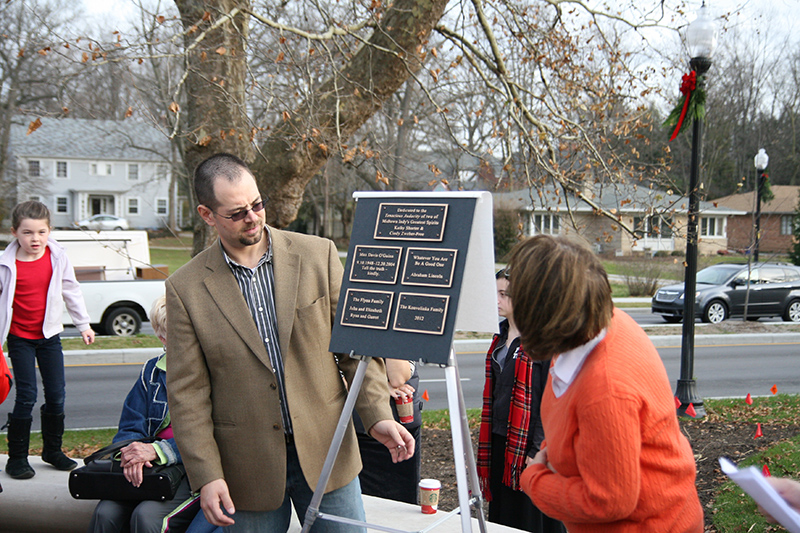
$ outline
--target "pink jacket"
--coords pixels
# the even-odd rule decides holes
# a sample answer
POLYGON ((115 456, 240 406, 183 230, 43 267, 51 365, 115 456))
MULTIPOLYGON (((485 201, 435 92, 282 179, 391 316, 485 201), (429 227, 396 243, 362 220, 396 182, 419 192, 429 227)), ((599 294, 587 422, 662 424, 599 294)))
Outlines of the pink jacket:
MULTIPOLYGON (((81 291, 72 266, 64 248, 53 239, 48 237, 48 245, 50 249, 53 274, 49 285, 43 330, 44 338, 49 338, 63 331, 62 318, 65 304, 76 328, 82 332, 90 328, 90 320, 81 291)), ((2 335, 0 342, 6 341, 10 328, 12 316, 12 308, 16 285, 16 253, 19 247, 18 241, 14 239, 0 257, 0 331, 2 335)))

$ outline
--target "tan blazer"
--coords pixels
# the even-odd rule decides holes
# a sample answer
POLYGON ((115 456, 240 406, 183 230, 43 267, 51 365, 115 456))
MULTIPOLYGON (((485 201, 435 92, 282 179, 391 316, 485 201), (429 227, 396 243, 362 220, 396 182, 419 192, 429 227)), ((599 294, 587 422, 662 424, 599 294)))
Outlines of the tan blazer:
MULTIPOLYGON (((263 343, 237 283, 217 242, 170 276, 166 283, 168 326, 167 386, 173 431, 194 491, 214 479, 225 478, 236 509, 254 511, 274 510, 283 502, 286 476, 286 448, 276 380, 263 343)), ((338 369, 351 383, 358 361, 339 355, 339 366, 328 348, 343 271, 336 249, 330 240, 270 228, 272 236, 275 301, 280 345, 285 369, 286 392, 300 464, 311 490, 315 488, 346 398, 346 388, 338 369)), ((384 365, 379 359, 372 359, 356 407, 367 428, 379 420, 392 419, 384 365)), ((339 488, 353 480, 361 468, 357 442, 351 422, 325 492, 339 488)))

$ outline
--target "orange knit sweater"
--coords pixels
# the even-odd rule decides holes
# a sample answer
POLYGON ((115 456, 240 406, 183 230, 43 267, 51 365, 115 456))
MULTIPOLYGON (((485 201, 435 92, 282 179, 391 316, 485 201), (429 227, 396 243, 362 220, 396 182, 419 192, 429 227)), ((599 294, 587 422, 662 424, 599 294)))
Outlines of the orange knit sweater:
POLYGON ((607 335, 589 355, 572 384, 560 398, 555 398, 549 378, 541 406, 548 458, 555 472, 537 464, 527 468, 522 475, 520 484, 536 506, 549 516, 564 522, 570 533, 591 532, 703 532, 703 513, 695 485, 695 463, 689 443, 680 432, 673 397, 665 368, 656 350, 641 328, 624 312, 615 310, 607 335))

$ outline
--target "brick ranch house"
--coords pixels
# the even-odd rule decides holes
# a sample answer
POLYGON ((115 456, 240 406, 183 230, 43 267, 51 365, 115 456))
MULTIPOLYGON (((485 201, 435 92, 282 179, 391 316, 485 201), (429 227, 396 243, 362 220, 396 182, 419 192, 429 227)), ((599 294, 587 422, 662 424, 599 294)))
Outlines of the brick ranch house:
MULTIPOLYGON (((760 227, 762 236, 759 248, 760 252, 785 254, 790 250, 793 244, 792 226, 800 190, 800 186, 772 185, 771 187, 774 197, 770 202, 762 202, 760 227)), ((732 249, 745 250, 751 248, 754 242, 755 226, 756 194, 754 190, 746 193, 736 194, 720 198, 714 201, 716 205, 743 212, 744 214, 729 216, 727 224, 728 244, 732 249)))

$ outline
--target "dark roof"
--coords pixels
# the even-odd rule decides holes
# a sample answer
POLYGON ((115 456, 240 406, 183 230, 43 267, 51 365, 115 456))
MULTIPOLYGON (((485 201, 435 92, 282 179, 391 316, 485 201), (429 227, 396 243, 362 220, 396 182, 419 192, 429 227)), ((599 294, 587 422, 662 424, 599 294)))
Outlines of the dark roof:
POLYGON ((123 121, 58 118, 42 118, 40 127, 27 136, 27 132, 31 121, 30 117, 16 117, 11 128, 10 151, 17 156, 74 159, 90 159, 140 161, 165 161, 169 158, 170 146, 166 135, 152 124, 134 121, 130 119, 123 121))

